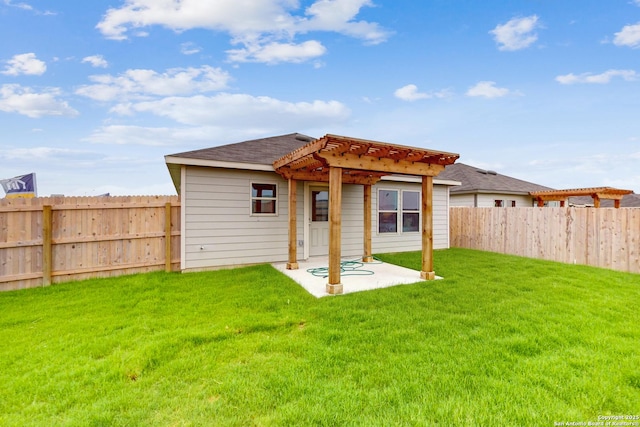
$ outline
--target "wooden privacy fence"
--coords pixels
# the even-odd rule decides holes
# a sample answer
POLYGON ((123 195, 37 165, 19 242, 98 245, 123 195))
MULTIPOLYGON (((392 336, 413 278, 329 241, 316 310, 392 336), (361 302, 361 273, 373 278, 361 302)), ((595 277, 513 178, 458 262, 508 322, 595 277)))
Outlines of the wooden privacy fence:
POLYGON ((60 197, 25 199, 0 199, 0 291, 36 287, 64 281, 98 277, 105 277, 164 269, 170 272, 180 260, 180 209, 178 196, 127 196, 123 197, 60 197))
POLYGON ((450 232, 451 246, 476 249, 568 263, 575 263, 635 273, 640 273, 640 209, 636 208, 547 208, 475 208, 453 207, 450 210, 450 232))

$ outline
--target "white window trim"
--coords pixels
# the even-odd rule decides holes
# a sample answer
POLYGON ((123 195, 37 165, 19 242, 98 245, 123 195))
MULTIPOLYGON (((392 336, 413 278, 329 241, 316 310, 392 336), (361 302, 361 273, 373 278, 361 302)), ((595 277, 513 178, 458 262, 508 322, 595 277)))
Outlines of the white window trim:
POLYGON ((400 214, 398 219, 399 223, 398 231, 401 233, 421 233, 421 202, 421 196, 422 198, 421 191, 413 190, 401 190, 399 203, 400 209, 400 214), (418 205, 417 210, 406 210, 406 213, 418 213, 418 230, 414 231, 403 231, 404 225, 403 217, 402 216, 405 212, 403 201, 403 196, 404 192, 417 193, 418 197, 418 205))
POLYGON ((421 206, 422 200, 421 202, 422 195, 420 190, 413 190, 383 187, 377 189, 378 193, 376 195, 376 220, 377 224, 376 229, 376 234, 381 236, 385 235, 412 234, 420 233, 422 226, 421 218, 422 218, 421 206), (418 231, 403 231, 403 220, 402 216, 405 212, 403 204, 403 195, 405 192, 418 193, 418 210, 407 210, 406 213, 418 213, 418 231), (380 196, 379 198, 380 191, 391 191, 396 192, 397 196, 396 205, 398 210, 381 210, 380 207, 380 196), (396 213, 396 232, 380 232, 380 213, 386 213, 384 212, 396 213))
POLYGON ((279 188, 278 183, 273 181, 268 181, 256 180, 250 182, 249 189, 249 215, 256 217, 275 217, 279 215, 278 203, 279 195, 279 188), (275 207, 275 213, 253 213, 253 200, 273 200, 275 207), (253 184, 271 185, 275 185, 275 197, 253 197, 253 184))
POLYGON ((400 205, 400 202, 397 198, 400 197, 401 190, 396 188, 381 188, 383 187, 377 189, 376 200, 376 222, 377 224, 376 229, 377 235, 395 235, 399 233, 398 227, 399 225, 400 205), (396 202, 396 210, 380 210, 380 191, 394 191, 397 195, 396 202), (396 213, 396 232, 380 232, 380 213, 396 213))

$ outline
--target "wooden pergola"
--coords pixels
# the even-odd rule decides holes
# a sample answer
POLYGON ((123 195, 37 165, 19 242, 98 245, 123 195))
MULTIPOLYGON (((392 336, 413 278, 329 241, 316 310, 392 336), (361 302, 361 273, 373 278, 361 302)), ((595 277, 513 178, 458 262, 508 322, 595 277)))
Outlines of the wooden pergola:
POLYGON ((536 198, 538 207, 543 207, 545 201, 560 201, 560 206, 564 208, 566 200, 570 197, 579 196, 589 196, 593 198, 594 202, 594 207, 599 208, 601 199, 610 199, 614 200, 614 207, 619 209, 621 199, 628 194, 632 194, 633 190, 626 190, 609 187, 596 187, 592 188, 571 189, 563 190, 550 190, 530 192, 531 195, 536 198))
POLYGON ((298 269, 297 261, 296 181, 329 182, 329 258, 327 292, 331 294, 341 294, 343 290, 341 282, 341 223, 342 183, 364 185, 364 235, 363 262, 372 262, 371 235, 371 187, 385 175, 396 174, 422 176, 422 262, 421 279, 432 280, 436 277, 433 268, 433 177, 439 174, 446 165, 453 164, 460 156, 457 154, 334 135, 325 135, 284 156, 273 163, 275 171, 288 181, 289 218, 288 269, 298 269))

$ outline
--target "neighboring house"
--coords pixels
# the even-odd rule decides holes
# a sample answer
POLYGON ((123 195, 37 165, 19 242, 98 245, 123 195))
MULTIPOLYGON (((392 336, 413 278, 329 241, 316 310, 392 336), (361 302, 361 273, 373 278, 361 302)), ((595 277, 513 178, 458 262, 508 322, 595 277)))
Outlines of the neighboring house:
MULTIPOLYGON (((174 184, 181 198, 181 270, 188 271, 269 262, 287 262, 289 241, 288 182, 275 171, 273 162, 306 145, 315 139, 304 135, 294 133, 170 155, 165 160, 174 184)), ((387 174, 371 187, 371 244, 373 253, 421 250, 421 177, 387 174)), ((329 218, 328 203, 329 183, 298 180, 296 184, 296 211, 297 259, 305 259, 311 256, 326 256, 328 252, 329 218)), ((357 258, 363 255, 364 185, 342 183, 342 211, 341 256, 357 258)), ((433 181, 433 248, 449 248, 449 190, 459 182, 437 177, 433 181)))
POLYGON ((456 187, 452 187, 450 191, 450 206, 465 207, 528 207, 535 206, 535 199, 528 193, 532 191, 551 190, 551 188, 503 175, 494 171, 481 169, 461 163, 457 163, 446 166, 444 171, 438 175, 438 179, 457 181, 462 184, 456 187))

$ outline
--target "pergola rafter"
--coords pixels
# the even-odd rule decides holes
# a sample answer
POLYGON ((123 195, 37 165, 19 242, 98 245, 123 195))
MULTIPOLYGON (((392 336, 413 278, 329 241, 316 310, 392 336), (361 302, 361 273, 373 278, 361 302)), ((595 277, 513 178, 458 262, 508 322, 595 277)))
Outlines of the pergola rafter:
POLYGON ((562 190, 549 190, 530 192, 531 195, 536 198, 538 207, 544 206, 544 201, 559 201, 562 208, 565 204, 566 200, 570 197, 579 196, 589 196, 593 198, 594 202, 594 207, 599 208, 601 199, 607 199, 614 200, 614 207, 619 209, 621 199, 628 194, 633 194, 632 190, 617 189, 610 187, 595 187, 591 188, 570 189, 562 190))
POLYGON ((443 152, 334 135, 326 135, 284 156, 273 163, 275 171, 289 181, 289 257, 288 268, 297 269, 296 234, 296 180, 329 182, 329 274, 327 288, 329 294, 343 293, 340 281, 340 269, 341 203, 343 183, 364 185, 364 261, 371 261, 371 186, 380 180, 383 176, 393 174, 422 176, 422 266, 421 277, 429 280, 435 278, 432 255, 433 247, 433 214, 432 207, 433 177, 440 173, 446 165, 452 164, 459 158, 459 154, 443 152))

